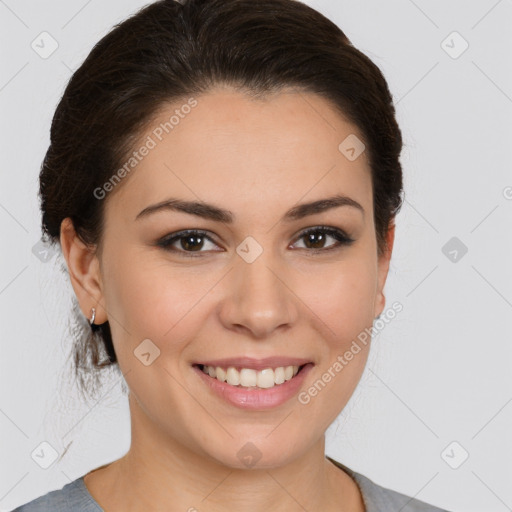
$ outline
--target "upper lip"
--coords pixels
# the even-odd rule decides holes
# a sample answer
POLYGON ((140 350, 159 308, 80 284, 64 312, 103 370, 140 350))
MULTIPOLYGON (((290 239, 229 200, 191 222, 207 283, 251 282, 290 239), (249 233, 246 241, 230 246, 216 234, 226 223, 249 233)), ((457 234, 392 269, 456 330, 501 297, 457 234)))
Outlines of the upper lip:
POLYGON ((273 368, 291 366, 300 366, 313 362, 307 359, 293 357, 279 356, 273 356, 271 357, 263 358, 259 359, 248 357, 227 358, 211 360, 204 360, 193 363, 208 366, 226 368, 230 367, 254 369, 258 371, 269 368, 273 368))

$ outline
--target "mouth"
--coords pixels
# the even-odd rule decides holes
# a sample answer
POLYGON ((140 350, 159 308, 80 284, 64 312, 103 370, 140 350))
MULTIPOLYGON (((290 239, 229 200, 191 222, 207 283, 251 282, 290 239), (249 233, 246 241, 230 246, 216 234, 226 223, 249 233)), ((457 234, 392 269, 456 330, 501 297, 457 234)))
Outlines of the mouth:
POLYGON ((292 398, 296 396, 305 385, 309 373, 314 366, 314 362, 307 362, 303 359, 278 358, 263 360, 236 359, 211 361, 216 366, 203 363, 195 363, 191 367, 199 379, 206 387, 207 392, 212 394, 231 406, 251 411, 267 411, 291 402, 292 398), (293 363, 297 365, 274 366, 278 364, 293 363), (246 368, 247 364, 253 368, 246 368), (235 366, 229 366, 227 362, 235 366))
POLYGON ((203 373, 216 381, 223 383, 235 388, 250 390, 258 390, 274 388, 282 386, 286 383, 302 375, 305 369, 313 366, 312 362, 299 365, 294 365, 271 367, 264 368, 260 370, 249 368, 230 366, 212 366, 198 363, 193 365, 203 373))

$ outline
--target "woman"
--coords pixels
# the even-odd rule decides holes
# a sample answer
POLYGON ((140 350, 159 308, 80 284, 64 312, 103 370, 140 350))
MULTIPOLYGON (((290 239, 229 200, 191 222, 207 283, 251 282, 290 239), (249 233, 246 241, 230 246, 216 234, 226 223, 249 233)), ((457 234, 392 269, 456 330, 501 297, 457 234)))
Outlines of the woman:
POLYGON ((116 364, 128 384, 132 441, 127 455, 17 509, 21 511, 228 511, 437 511, 442 510, 383 487, 325 455, 324 434, 354 392, 365 366, 370 345, 360 336, 386 308, 384 290, 394 239, 394 219, 402 204, 401 135, 388 86, 379 69, 350 43, 341 30, 315 10, 293 0, 156 1, 116 27, 98 43, 73 76, 57 108, 51 130, 51 142, 39 177, 43 230, 51 242, 59 242, 80 308, 91 324, 91 336, 78 342, 77 369, 91 359, 96 369, 116 364))

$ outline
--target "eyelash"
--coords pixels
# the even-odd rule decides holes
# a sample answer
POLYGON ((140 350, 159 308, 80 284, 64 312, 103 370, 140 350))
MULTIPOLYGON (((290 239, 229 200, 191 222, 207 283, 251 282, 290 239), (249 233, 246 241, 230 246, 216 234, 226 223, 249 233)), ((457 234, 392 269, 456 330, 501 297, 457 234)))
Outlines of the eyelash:
MULTIPOLYGON (((297 241, 312 233, 324 233, 335 239, 337 243, 330 247, 317 249, 303 249, 315 255, 338 249, 342 247, 351 245, 355 240, 347 236, 344 232, 339 229, 326 226, 316 226, 305 230, 297 237, 297 241)), ((215 244, 214 240, 208 236, 205 231, 191 229, 178 232, 170 235, 158 241, 156 245, 168 251, 180 253, 185 257, 195 258, 202 257, 200 253, 205 251, 195 251, 199 254, 196 254, 192 251, 185 251, 181 249, 172 248, 171 246, 174 242, 179 240, 188 236, 198 236, 206 239, 215 244)))

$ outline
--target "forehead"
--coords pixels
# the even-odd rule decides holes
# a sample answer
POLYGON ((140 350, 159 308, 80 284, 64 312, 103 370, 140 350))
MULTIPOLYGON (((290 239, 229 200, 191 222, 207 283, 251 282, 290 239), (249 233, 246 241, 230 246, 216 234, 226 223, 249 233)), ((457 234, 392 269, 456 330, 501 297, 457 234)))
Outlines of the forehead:
POLYGON ((125 211, 138 212, 150 203, 165 200, 167 196, 178 197, 222 204, 228 203, 231 211, 261 211, 262 207, 278 205, 288 206, 306 199, 312 200, 339 192, 350 196, 368 206, 371 199, 371 175, 365 151, 356 159, 347 159, 344 141, 361 140, 362 136, 357 127, 350 123, 326 100, 315 94, 289 90, 267 96, 263 99, 255 99, 242 92, 225 87, 216 89, 205 94, 163 106, 147 126, 133 149, 138 153, 134 165, 115 194, 115 203, 123 202, 125 211))

